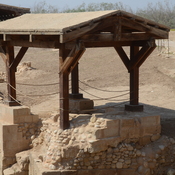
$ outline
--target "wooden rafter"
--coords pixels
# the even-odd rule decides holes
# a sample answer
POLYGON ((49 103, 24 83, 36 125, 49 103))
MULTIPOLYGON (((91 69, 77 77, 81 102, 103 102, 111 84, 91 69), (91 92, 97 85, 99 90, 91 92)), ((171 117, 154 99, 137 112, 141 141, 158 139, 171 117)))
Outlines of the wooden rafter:
POLYGON ((140 23, 136 21, 133 20, 133 21, 130 19, 122 18, 121 22, 123 27, 124 26, 125 26, 132 29, 136 29, 138 31, 152 34, 153 36, 151 37, 156 36, 159 38, 169 39, 168 38, 168 32, 164 30, 159 29, 151 26, 144 23, 140 23))

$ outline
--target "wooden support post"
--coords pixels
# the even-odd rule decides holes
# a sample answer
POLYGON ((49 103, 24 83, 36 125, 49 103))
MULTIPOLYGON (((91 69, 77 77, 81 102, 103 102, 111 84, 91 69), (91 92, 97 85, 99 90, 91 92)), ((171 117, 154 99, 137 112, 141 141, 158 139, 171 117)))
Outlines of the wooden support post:
POLYGON ((72 71, 71 74, 71 82, 72 90, 72 94, 71 94, 68 96, 72 99, 82 99, 83 98, 83 94, 79 93, 79 69, 78 62, 72 71))
MULTIPOLYGON (((139 68, 140 67, 136 66, 130 70, 130 105, 125 105, 125 109, 129 111, 143 111, 143 105, 139 105, 139 68)), ((139 51, 139 47, 137 46, 131 46, 130 49, 130 61, 131 63, 137 61, 135 55, 136 57, 136 55, 139 51)))
MULTIPOLYGON (((60 71, 59 79, 60 79, 60 125, 61 129, 68 129, 70 125, 69 120, 69 73, 66 71, 60 71)), ((63 64, 69 53, 68 50, 65 49, 65 45, 63 43, 60 48, 59 55, 59 62, 60 70, 63 64)))
POLYGON ((9 45, 7 45, 6 48, 6 57, 7 59, 6 64, 7 80, 8 97, 8 102, 6 103, 10 106, 18 106, 20 105, 16 99, 16 78, 15 76, 16 68, 12 67, 9 66, 13 63, 14 59, 14 47, 9 45))

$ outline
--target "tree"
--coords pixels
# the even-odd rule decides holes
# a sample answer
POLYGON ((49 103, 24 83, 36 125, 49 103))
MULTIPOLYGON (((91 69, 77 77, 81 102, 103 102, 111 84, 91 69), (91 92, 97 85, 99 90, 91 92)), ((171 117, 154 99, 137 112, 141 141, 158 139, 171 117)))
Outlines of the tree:
POLYGON ((155 22, 163 24, 170 27, 171 28, 175 28, 175 5, 171 4, 170 3, 168 0, 166 0, 162 3, 163 2, 158 2, 154 4, 152 3, 148 3, 147 7, 144 9, 138 9, 136 13, 138 15, 151 20, 155 21, 155 22))
POLYGON ((58 13, 59 11, 60 10, 56 7, 49 5, 44 1, 42 1, 38 3, 35 3, 33 7, 31 8, 31 12, 34 13, 58 13))

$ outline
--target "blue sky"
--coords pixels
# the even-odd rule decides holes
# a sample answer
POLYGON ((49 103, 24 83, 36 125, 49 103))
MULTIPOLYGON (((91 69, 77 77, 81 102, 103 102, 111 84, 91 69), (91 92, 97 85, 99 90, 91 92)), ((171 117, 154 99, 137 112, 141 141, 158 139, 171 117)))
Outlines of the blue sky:
POLYGON ((83 0, 1 0, 0 2, 1 4, 5 4, 17 6, 24 7, 32 8, 34 5, 34 4, 39 2, 44 1, 48 4, 59 8, 60 10, 66 7, 72 8, 81 5, 84 1, 86 4, 91 3, 111 2, 111 3, 122 2, 122 4, 126 5, 130 7, 134 10, 140 8, 144 8, 149 3, 154 3, 168 1, 173 4, 175 4, 175 0, 85 0, 87 1, 83 0))

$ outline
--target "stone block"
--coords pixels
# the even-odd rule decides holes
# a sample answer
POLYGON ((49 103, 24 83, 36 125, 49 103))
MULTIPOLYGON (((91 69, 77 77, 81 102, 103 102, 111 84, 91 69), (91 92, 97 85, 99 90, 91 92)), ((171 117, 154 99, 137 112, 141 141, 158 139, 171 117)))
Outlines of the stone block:
POLYGON ((138 118, 142 126, 151 126, 160 125, 160 116, 143 116, 145 117, 140 117, 138 118))
POLYGON ((151 125, 150 126, 144 127, 143 126, 143 131, 144 135, 154 135, 162 133, 161 132, 161 125, 153 125, 155 126, 151 125))
POLYGON ((116 120, 107 120, 106 123, 106 128, 98 129, 94 130, 93 135, 94 137, 93 138, 97 139, 101 139, 106 138, 115 137, 119 136, 120 126, 120 120, 118 119, 116 120))
POLYGON ((90 110, 94 108, 94 104, 93 100, 88 99, 84 99, 84 98, 82 99, 70 99, 69 102, 69 111, 73 113, 78 113, 83 111, 90 110))
POLYGON ((139 139, 139 144, 142 146, 144 146, 150 143, 151 143, 151 136, 144 136, 139 139))
POLYGON ((135 122, 133 118, 122 118, 121 122, 121 126, 123 129, 123 127, 127 128, 131 128, 135 126, 135 122))
POLYGON ((22 137, 22 133, 20 132, 18 132, 18 125, 1 125, 2 129, 2 138, 0 138, 2 143, 2 147, 4 155, 5 156, 15 156, 16 153, 24 150, 29 148, 29 141, 22 137))
POLYGON ((25 117, 30 115, 30 109, 28 107, 24 106, 12 106, 12 107, 2 104, 0 104, 0 120, 4 122, 6 122, 12 124, 16 124, 25 122, 26 117, 25 119, 25 117))

